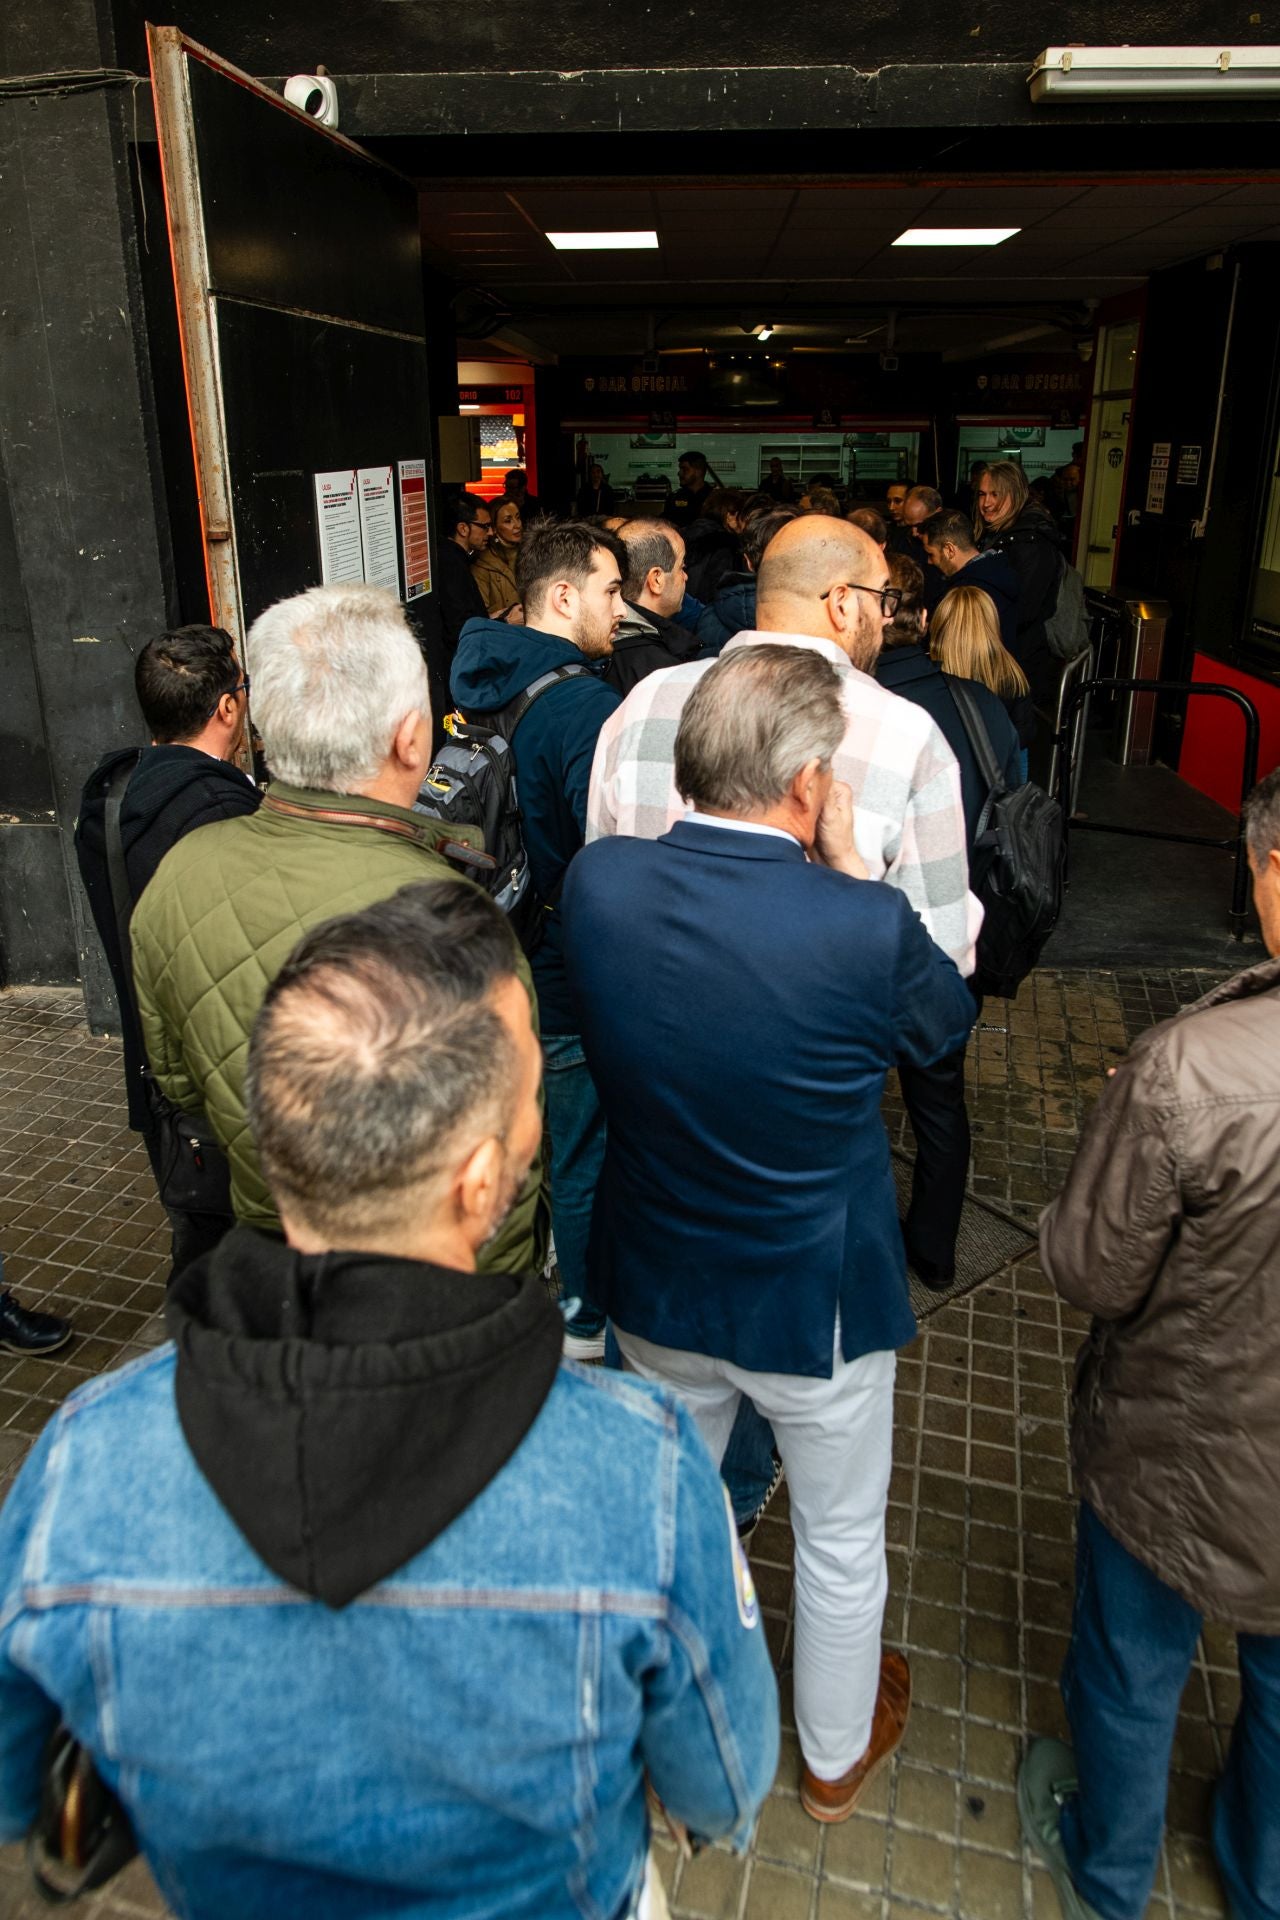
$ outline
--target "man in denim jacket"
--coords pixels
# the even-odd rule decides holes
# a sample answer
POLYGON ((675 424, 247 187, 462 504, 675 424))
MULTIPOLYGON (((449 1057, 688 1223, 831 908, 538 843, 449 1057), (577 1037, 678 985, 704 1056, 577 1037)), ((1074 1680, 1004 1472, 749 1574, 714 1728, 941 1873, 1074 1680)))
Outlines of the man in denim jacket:
POLYGON ((249 1113, 288 1244, 242 1226, 180 1278, 168 1301, 173 1345, 85 1387, 45 1429, 0 1515, 0 1840, 20 1836, 36 1815, 44 1740, 61 1716, 123 1801, 163 1894, 190 1920, 377 1915, 603 1920, 666 1911, 649 1859, 644 1780, 694 1834, 746 1839, 777 1758, 777 1695, 754 1599, 711 1460, 673 1395, 561 1361, 562 1327, 538 1277, 476 1273, 475 1254, 502 1219, 539 1144, 539 1053, 507 923, 477 890, 432 881, 309 933, 270 987, 251 1044, 249 1113))

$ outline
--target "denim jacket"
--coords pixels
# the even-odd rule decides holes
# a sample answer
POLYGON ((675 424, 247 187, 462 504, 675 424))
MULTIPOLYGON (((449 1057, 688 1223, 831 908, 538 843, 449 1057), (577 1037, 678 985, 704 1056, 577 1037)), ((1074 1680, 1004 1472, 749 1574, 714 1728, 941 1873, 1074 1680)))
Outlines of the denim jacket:
MULTIPOLYGON (((78 1391, 43 1432, 0 1513, 0 1840, 21 1836, 36 1813, 42 1742, 61 1715, 126 1804, 161 1891, 190 1920, 427 1916, 434 1920, 609 1920, 632 1911, 649 1843, 643 1778, 694 1832, 743 1842, 776 1770, 777 1703, 769 1656, 716 1473, 687 1415, 673 1398, 620 1375, 553 1363, 550 1386, 510 1457, 427 1544, 346 1604, 327 1603, 274 1573, 228 1512, 193 1453, 176 1376, 189 1357, 171 1345, 78 1391)), ((265 1445, 241 1450, 244 1501, 290 1466, 265 1445)), ((220 1392, 233 1417, 256 1390, 241 1334, 220 1392)), ((350 1488, 351 1528, 378 1534, 385 1484, 350 1488)), ((328 1438, 358 1454, 363 1435, 337 1415, 328 1438)), ((309 1360, 296 1340, 289 1389, 309 1360)), ((527 1284, 485 1275, 489 1290, 527 1284)))

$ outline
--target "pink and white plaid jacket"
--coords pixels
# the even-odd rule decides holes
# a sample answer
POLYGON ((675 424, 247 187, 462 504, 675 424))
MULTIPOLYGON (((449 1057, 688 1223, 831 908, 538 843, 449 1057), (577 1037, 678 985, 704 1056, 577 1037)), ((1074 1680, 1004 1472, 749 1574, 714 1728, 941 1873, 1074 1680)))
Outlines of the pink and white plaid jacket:
MULTIPOLYGON (((847 721, 845 737, 834 758, 835 777, 852 788, 856 845, 872 879, 885 878, 905 893, 937 945, 950 955, 963 975, 972 974, 983 909, 968 888, 968 864, 959 772, 954 755, 933 720, 921 708, 888 691, 854 665, 834 643, 808 636, 747 630, 725 644, 724 653, 748 644, 790 645, 819 652, 841 672, 847 721)), ((616 834, 657 839, 688 810, 673 784, 674 741, 686 697, 711 660, 655 671, 639 683, 604 725, 596 748, 588 800, 586 841, 616 834)))

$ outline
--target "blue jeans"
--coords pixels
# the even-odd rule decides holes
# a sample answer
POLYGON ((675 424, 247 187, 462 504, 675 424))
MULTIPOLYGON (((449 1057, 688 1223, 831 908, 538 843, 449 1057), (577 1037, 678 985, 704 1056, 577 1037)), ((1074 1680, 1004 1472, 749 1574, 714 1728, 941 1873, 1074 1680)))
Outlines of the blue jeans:
MULTIPOLYGON (((1072 1638, 1061 1682, 1081 1789, 1064 1807, 1060 1830, 1071 1874, 1079 1894, 1107 1920, 1142 1920, 1152 1887, 1164 1823, 1170 1758, 1179 1707, 1202 1626, 1202 1615, 1138 1561, 1111 1535, 1089 1506, 1081 1505, 1077 1551, 1077 1577, 1072 1638)), ((1240 1633, 1237 1638, 1243 1693, 1225 1768, 1215 1796, 1212 1842, 1234 1920, 1280 1920, 1280 1637, 1240 1633)))
POLYGON ((550 1143, 552 1225, 563 1298, 578 1297, 584 1304, 571 1323, 575 1334, 593 1334, 604 1325, 604 1315, 591 1298, 587 1278, 587 1249, 595 1191, 603 1163, 606 1133, 603 1111, 586 1063, 580 1035, 543 1035, 545 1110, 550 1143))

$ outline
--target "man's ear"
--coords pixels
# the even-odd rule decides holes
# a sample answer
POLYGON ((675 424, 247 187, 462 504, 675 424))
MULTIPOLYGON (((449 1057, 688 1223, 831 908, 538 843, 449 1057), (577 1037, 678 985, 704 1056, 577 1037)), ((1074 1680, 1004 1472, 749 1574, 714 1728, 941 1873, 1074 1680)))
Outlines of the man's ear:
POLYGON ((653 598, 660 598, 667 575, 663 569, 655 566, 649 570, 645 582, 645 589, 653 598))
POLYGON ((425 767, 426 757, 418 742, 418 733, 424 717, 421 709, 415 708, 408 713, 398 728, 392 742, 392 752, 399 764, 407 770, 425 767))
POLYGON ((794 777, 789 790, 789 796, 801 810, 808 810, 812 803, 814 783, 819 775, 822 762, 815 756, 805 762, 794 777))
POLYGON ((494 1226, 498 1207, 502 1200, 503 1150, 497 1137, 490 1135, 476 1145, 455 1173, 453 1184, 454 1202, 460 1222, 470 1243, 478 1248, 488 1238, 494 1226))

